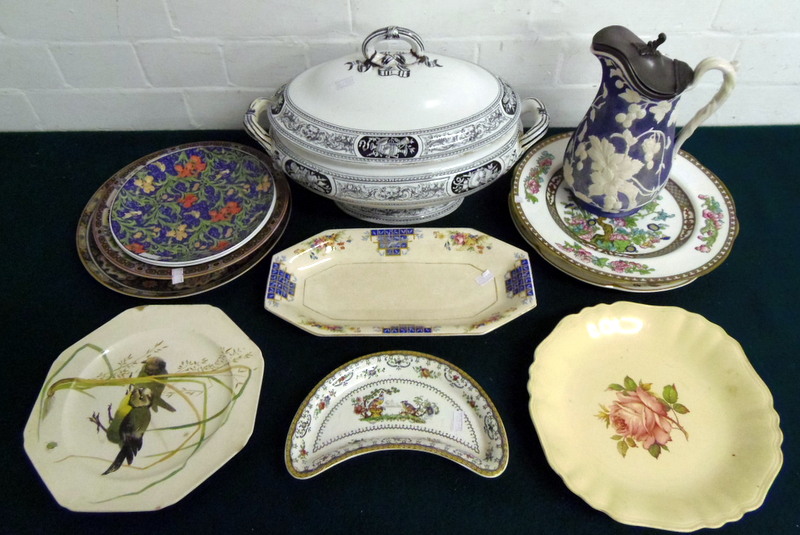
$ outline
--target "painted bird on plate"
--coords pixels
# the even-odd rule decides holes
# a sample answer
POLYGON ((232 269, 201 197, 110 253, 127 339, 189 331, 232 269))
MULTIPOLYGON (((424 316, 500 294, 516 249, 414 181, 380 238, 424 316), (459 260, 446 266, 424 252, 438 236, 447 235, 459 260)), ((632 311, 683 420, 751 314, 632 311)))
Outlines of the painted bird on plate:
MULTIPOLYGON (((118 470, 126 460, 129 466, 142 447, 144 434, 148 427, 151 419, 150 409, 152 402, 152 393, 148 387, 136 387, 132 385, 120 403, 107 428, 100 421, 98 412, 88 419, 97 425, 98 430, 104 430, 109 441, 119 445, 120 451, 112 463, 103 475, 109 474, 118 470)), ((110 416, 111 408, 109 404, 108 411, 110 416)))
MULTIPOLYGON (((163 408, 168 411, 175 412, 175 408, 161 397, 166 385, 162 379, 155 379, 147 383, 141 383, 141 386, 149 388, 152 394, 152 400, 151 409, 157 413, 159 408, 163 408)), ((150 357, 141 362, 143 365, 138 376, 139 377, 167 375, 166 362, 158 357, 150 357)))

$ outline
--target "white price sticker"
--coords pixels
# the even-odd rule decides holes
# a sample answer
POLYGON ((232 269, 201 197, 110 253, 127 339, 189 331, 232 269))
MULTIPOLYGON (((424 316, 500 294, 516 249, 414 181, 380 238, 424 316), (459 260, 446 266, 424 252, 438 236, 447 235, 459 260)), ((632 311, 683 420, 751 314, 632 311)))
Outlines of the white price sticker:
POLYGON ((494 277, 493 273, 489 270, 486 270, 479 276, 475 279, 477 283, 478 284, 482 286, 486 284, 491 281, 494 277))
POLYGON ((183 268, 173 268, 171 271, 171 279, 173 285, 179 284, 184 282, 184 272, 183 268))
POLYGON ((460 432, 463 430, 464 424, 465 415, 463 411, 457 410, 453 413, 452 428, 452 432, 460 432))

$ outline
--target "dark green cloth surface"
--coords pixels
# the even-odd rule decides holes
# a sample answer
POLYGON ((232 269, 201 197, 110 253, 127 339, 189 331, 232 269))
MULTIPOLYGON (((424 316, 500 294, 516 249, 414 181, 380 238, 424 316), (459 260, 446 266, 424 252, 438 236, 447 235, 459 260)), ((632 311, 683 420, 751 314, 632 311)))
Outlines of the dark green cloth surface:
MULTIPOLYGON (((191 141, 226 140, 257 146, 243 132, 31 133, 0 135, 0 164, 6 231, 1 239, 6 273, 2 278, 2 323, 5 391, 0 442, 5 474, 0 490, 0 533, 181 533, 206 532, 342 533, 501 532, 625 533, 648 531, 619 524, 569 491, 545 459, 528 412, 527 379, 535 348, 563 317, 588 306, 622 300, 683 307, 719 325, 741 343, 753 366, 772 391, 784 435, 784 465, 762 507, 719 530, 725 533, 797 533, 800 528, 800 465, 797 459, 800 419, 798 408, 798 246, 793 241, 797 225, 792 210, 800 198, 796 148, 800 143, 800 127, 756 127, 748 128, 701 128, 684 147, 724 181, 736 201, 741 229, 729 258, 716 270, 685 287, 656 294, 632 294, 591 286, 561 273, 541 259, 514 229, 507 206, 510 175, 467 199, 459 211, 425 226, 472 227, 531 252, 539 307, 487 335, 477 337, 321 338, 307 333, 262 309, 269 262, 265 260, 242 277, 216 290, 171 303, 208 303, 223 309, 261 349, 267 363, 254 434, 245 449, 180 502, 158 513, 78 514, 62 509, 53 499, 23 451, 22 430, 51 363, 61 351, 127 308, 155 302, 117 294, 96 282, 82 267, 75 250, 75 227, 84 204, 103 181, 126 164, 155 150, 191 141), (299 404, 321 378, 349 359, 390 348, 432 353, 463 368, 485 388, 502 415, 509 437, 511 456, 507 471, 497 479, 485 479, 442 457, 407 451, 381 452, 354 458, 308 481, 293 480, 283 464, 286 433, 299 404)), ((325 229, 372 226, 341 213, 332 202, 292 184, 293 209, 289 225, 275 252, 325 229)))

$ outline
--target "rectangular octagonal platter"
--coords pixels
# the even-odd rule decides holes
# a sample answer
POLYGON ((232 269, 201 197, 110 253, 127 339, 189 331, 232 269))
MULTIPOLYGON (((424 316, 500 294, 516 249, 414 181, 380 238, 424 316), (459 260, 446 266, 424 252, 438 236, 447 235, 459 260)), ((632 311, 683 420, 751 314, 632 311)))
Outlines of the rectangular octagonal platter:
POLYGON ((440 335, 475 335, 487 333, 537 306, 528 253, 474 229, 456 228, 357 228, 351 229, 327 230, 274 255, 265 297, 265 309, 316 335, 331 336, 440 335))

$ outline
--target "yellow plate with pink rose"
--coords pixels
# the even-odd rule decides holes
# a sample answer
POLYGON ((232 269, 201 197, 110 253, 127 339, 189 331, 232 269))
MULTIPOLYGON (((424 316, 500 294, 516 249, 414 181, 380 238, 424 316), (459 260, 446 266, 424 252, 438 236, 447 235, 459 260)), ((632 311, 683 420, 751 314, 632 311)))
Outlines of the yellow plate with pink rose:
POLYGON ((718 527, 760 507, 782 464, 782 434, 770 391, 749 362, 740 344, 721 328, 701 316, 676 307, 658 307, 622 301, 588 308, 564 318, 537 348, 529 373, 530 413, 548 462, 573 492, 620 523, 684 532, 718 527))

